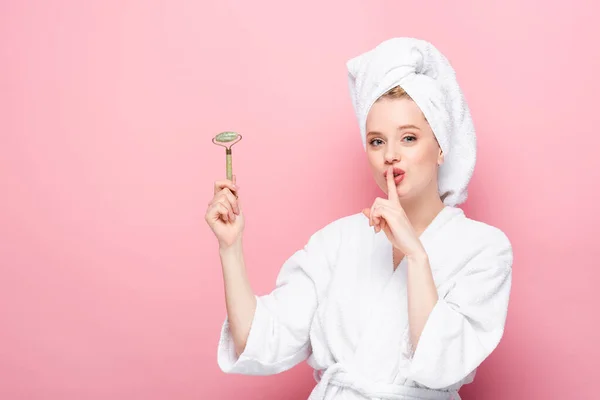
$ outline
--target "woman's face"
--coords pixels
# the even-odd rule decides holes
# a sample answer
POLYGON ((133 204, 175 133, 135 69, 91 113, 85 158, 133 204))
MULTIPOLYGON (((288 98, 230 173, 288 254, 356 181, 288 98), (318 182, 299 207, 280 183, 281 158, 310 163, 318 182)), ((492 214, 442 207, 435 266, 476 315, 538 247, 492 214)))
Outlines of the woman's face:
POLYGON ((393 166, 397 190, 400 200, 419 198, 426 194, 437 195, 437 167, 443 160, 441 150, 431 128, 416 103, 408 97, 392 99, 381 98, 372 107, 367 117, 366 126, 366 152, 376 183, 387 194, 386 171, 389 166, 393 166))

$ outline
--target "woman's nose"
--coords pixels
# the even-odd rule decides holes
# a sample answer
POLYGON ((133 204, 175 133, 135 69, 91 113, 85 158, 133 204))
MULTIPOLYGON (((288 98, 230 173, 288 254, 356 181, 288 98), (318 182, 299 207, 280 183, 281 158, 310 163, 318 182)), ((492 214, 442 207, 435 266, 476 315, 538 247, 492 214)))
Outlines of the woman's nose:
POLYGON ((398 161, 399 159, 399 155, 395 148, 396 147, 392 145, 388 145, 386 149, 385 156, 385 162, 391 164, 398 161))

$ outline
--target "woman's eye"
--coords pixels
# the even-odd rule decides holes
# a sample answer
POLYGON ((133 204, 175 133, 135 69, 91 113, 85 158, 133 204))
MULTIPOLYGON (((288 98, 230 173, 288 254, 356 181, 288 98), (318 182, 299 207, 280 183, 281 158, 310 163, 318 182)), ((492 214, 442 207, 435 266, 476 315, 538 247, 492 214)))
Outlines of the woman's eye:
POLYGON ((379 145, 383 143, 383 141, 379 139, 374 139, 370 141, 370 144, 373 145, 379 145))
POLYGON ((416 137, 414 136, 407 136, 403 138, 405 139, 404 140, 411 142, 416 140, 416 137))

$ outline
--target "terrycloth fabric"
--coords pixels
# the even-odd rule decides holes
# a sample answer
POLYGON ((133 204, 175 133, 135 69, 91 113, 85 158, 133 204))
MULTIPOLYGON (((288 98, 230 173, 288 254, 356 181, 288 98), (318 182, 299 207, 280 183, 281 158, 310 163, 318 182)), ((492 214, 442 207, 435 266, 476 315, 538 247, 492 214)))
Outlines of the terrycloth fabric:
POLYGON ((472 381, 477 368, 497 346, 503 335, 511 285, 513 254, 511 244, 503 232, 492 226, 467 218, 461 209, 447 206, 434 219, 420 237, 428 256, 439 299, 429 317, 415 350, 410 342, 407 297, 407 259, 403 260, 397 269, 393 270, 393 247, 383 231, 375 233, 367 218, 361 213, 338 219, 313 234, 305 247, 292 255, 282 266, 272 293, 257 297, 257 306, 244 352, 236 357, 227 318, 223 323, 218 349, 218 364, 224 372, 254 375, 276 374, 288 370, 306 359, 314 369, 317 383, 309 400, 421 399, 436 400, 459 399, 457 391, 464 384, 472 381))
POLYGON ((467 187, 473 173, 476 159, 476 142, 475 131, 468 106, 456 79, 455 72, 446 57, 430 43, 419 39, 402 37, 386 40, 374 48, 348 61, 347 65, 351 98, 358 121, 363 143, 366 149, 366 123, 368 112, 376 100, 388 90, 399 85, 404 89, 420 108, 428 121, 444 153, 444 162, 439 169, 438 187, 445 204, 452 206, 460 204, 467 199, 467 187))

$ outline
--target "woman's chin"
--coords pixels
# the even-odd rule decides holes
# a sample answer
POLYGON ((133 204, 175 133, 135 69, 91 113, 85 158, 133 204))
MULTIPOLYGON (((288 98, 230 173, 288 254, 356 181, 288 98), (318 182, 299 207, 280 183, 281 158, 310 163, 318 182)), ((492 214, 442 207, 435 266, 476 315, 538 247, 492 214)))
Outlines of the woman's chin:
POLYGON ((401 183, 397 188, 397 193, 399 200, 404 201, 408 200, 412 197, 413 194, 409 188, 401 183))

